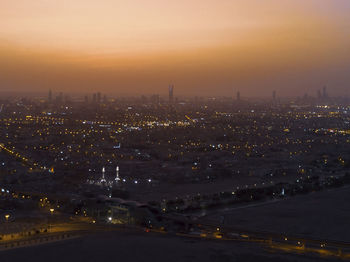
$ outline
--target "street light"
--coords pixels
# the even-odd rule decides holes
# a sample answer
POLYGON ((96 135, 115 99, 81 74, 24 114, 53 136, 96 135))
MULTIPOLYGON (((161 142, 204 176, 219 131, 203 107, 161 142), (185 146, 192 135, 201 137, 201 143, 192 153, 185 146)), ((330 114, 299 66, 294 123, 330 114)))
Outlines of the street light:
MULTIPOLYGON (((50 208, 49 211, 50 209, 51 217, 52 217, 54 210, 54 208, 50 208)), ((49 230, 51 233, 52 230, 52 226, 50 222, 49 224, 49 230)))
POLYGON ((7 214, 5 216, 6 221, 8 222, 10 216, 11 215, 7 214))

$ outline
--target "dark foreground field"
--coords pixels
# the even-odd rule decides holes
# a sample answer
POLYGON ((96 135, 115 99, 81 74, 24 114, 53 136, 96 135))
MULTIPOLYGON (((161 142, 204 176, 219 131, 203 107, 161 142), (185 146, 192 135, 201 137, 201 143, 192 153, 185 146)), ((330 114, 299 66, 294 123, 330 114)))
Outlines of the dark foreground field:
POLYGON ((11 250, 0 252, 0 262, 20 262, 24 261, 47 262, 62 262, 79 261, 90 262, 113 261, 142 261, 162 262, 199 261, 223 262, 246 261, 251 262, 262 261, 276 262, 285 261, 329 261, 315 255, 309 254, 305 255, 281 253, 271 251, 262 246, 252 243, 231 242, 218 240, 189 239, 164 235, 159 235, 136 233, 111 232, 98 235, 92 235, 77 239, 53 243, 45 245, 11 250))
MULTIPOLYGON (((274 262, 285 261, 339 261, 338 257, 321 257, 316 254, 308 252, 298 253, 285 253, 276 249, 272 250, 268 246, 254 242, 245 242, 188 238, 165 234, 161 234, 137 232, 124 232, 114 231, 85 236, 80 238, 38 246, 10 250, 0 252, 0 262, 44 261, 59 262, 82 261, 86 262, 115 261, 163 261, 199 261, 203 262, 264 261, 274 262)), ((274 232, 282 234, 301 235, 310 238, 317 238, 350 242, 349 234, 350 230, 350 186, 337 189, 309 194, 275 202, 254 204, 249 207, 238 207, 222 212, 217 210, 207 218, 213 221, 219 220, 224 215, 226 224, 237 226, 247 230, 258 230, 274 232)))
POLYGON ((341 241, 350 242, 350 187, 344 187, 335 189, 298 196, 292 198, 279 201, 254 205, 243 207, 234 208, 222 212, 218 211, 206 217, 212 221, 222 221, 223 216, 225 225, 237 226, 244 229, 273 232, 291 235, 341 241))

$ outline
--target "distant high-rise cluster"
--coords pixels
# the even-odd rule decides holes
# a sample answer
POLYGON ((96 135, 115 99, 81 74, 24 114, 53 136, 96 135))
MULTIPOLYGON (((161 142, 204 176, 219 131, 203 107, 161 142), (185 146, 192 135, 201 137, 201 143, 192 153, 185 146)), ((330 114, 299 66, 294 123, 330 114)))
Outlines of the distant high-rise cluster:
POLYGON ((159 105, 160 101, 160 96, 157 94, 153 95, 152 95, 150 99, 151 102, 156 105, 159 105))
POLYGON ((319 90, 317 92, 317 96, 318 100, 323 101, 327 100, 329 97, 327 90, 327 88, 325 85, 322 90, 323 91, 319 90))
POLYGON ((68 95, 64 96, 64 95, 61 91, 55 98, 54 100, 53 95, 53 93, 51 89, 50 89, 48 93, 48 100, 47 100, 49 104, 56 103, 56 104, 60 104, 65 102, 69 102, 70 99, 68 95))
MULTIPOLYGON (((106 103, 107 101, 107 96, 105 95, 101 96, 103 95, 99 92, 95 93, 93 93, 92 96, 92 103, 97 104, 106 103)), ((87 95, 85 98, 85 102, 88 102, 89 101, 89 97, 87 95)))
MULTIPOLYGON (((55 104, 70 103, 71 101, 71 97, 68 95, 61 92, 59 93, 54 97, 54 94, 51 89, 50 89, 48 93, 47 102, 50 104, 55 104)), ((86 103, 100 104, 102 103, 106 104, 108 101, 107 95, 104 94, 104 95, 99 92, 96 92, 91 95, 87 95, 83 96, 83 101, 86 103)))

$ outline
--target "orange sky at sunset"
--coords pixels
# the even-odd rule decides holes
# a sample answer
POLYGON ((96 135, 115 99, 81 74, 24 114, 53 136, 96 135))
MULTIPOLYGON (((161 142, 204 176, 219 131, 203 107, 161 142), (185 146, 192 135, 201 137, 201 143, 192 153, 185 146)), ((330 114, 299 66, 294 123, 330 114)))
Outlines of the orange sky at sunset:
POLYGON ((201 0, 180 0, 176 1, 146 0, 99 0, 60 0, 0 0, 0 91, 46 91, 51 87, 54 91, 73 92, 91 92, 98 91, 126 95, 136 95, 157 93, 165 94, 169 83, 174 83, 176 95, 232 95, 234 90, 240 90, 243 96, 270 95, 275 88, 282 95, 302 95, 306 92, 312 95, 325 84, 334 95, 348 94, 350 84, 350 1, 344 0, 201 0))

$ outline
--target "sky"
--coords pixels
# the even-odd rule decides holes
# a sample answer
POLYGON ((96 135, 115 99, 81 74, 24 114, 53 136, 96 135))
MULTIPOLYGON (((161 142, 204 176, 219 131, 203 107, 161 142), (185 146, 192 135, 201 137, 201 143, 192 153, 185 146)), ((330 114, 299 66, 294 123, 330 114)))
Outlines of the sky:
POLYGON ((175 84, 175 95, 222 96, 231 96, 239 90, 242 96, 270 96, 274 89, 281 96, 315 95, 318 89, 326 85, 331 95, 349 95, 350 88, 350 0, 179 0, 175 1, 149 0, 0 0, 0 91, 29 92, 43 91, 89 93, 96 91, 119 95, 166 94, 168 85, 175 84))

